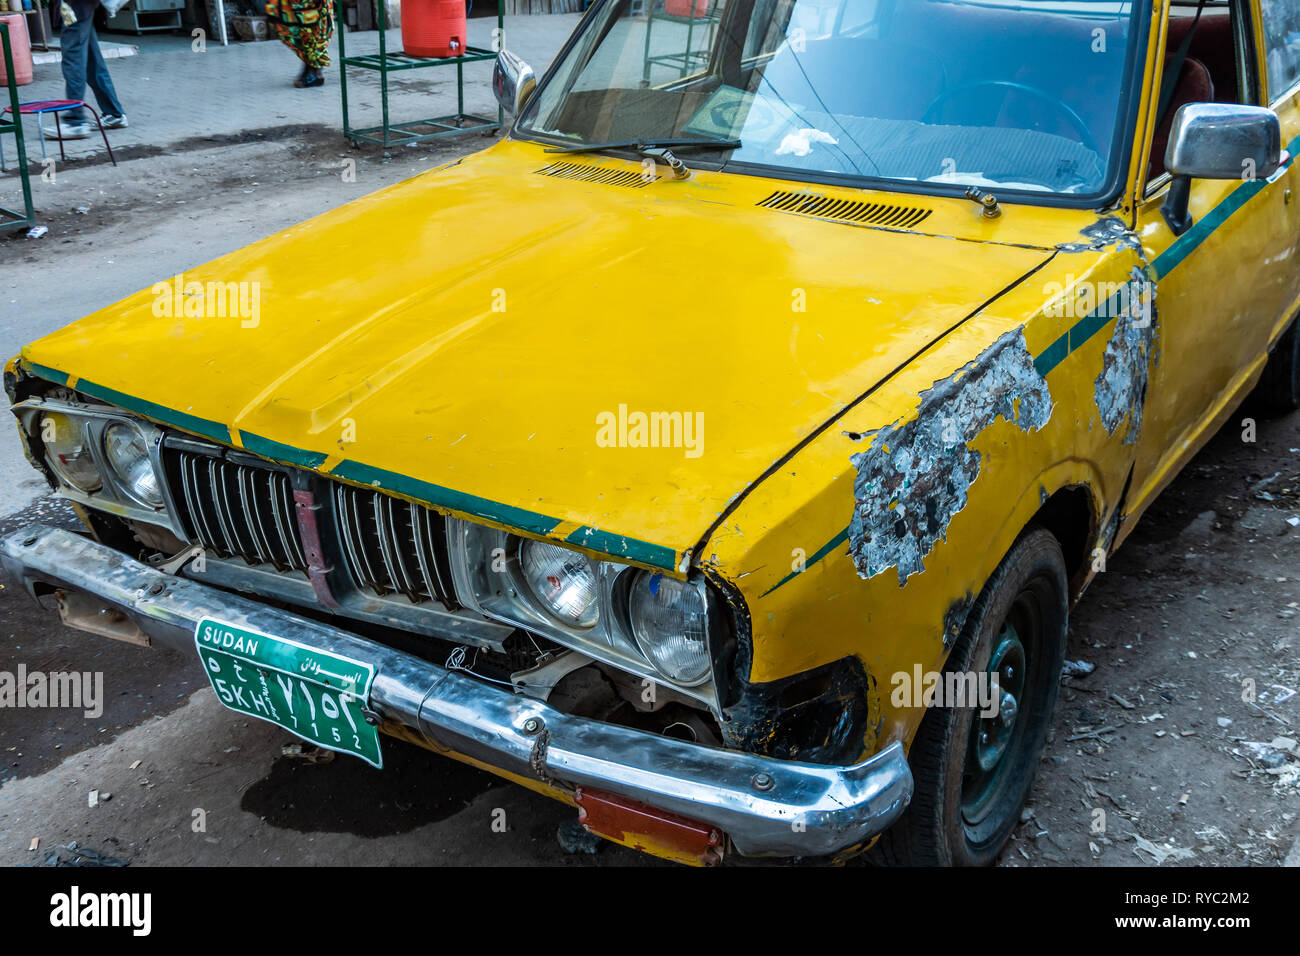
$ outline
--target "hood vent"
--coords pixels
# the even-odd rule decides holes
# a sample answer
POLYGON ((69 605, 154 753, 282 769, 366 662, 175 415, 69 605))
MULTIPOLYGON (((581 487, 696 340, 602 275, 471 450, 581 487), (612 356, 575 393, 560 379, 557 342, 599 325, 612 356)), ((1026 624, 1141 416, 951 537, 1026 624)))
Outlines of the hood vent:
POLYGON ((641 170, 618 169, 567 162, 557 162, 536 171, 538 175, 634 188, 642 188, 655 180, 646 178, 641 170))
POLYGON ((914 228, 930 216, 931 210, 922 208, 830 198, 826 196, 804 192, 775 191, 756 205, 782 211, 849 224, 864 225, 877 225, 901 228, 914 228))

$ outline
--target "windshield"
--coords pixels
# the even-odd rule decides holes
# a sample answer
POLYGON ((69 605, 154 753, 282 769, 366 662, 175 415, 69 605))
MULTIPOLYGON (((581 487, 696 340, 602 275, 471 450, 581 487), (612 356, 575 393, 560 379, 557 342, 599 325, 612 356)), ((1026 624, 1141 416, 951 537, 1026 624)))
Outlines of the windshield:
POLYGON ((1136 33, 1132 3, 1109 0, 605 0, 585 18, 580 30, 520 118, 516 132, 565 145, 694 138, 739 141, 739 148, 693 149, 681 159, 816 181, 879 180, 1090 198, 1103 194, 1117 170, 1136 33))

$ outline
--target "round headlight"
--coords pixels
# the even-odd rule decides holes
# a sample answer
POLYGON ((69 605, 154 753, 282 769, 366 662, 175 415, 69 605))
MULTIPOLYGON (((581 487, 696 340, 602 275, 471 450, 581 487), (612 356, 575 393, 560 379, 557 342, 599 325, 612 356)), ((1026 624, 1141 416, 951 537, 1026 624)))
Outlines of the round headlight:
POLYGON ((49 463, 60 478, 68 484, 86 493, 92 492, 100 487, 102 478, 91 454, 85 435, 83 424, 80 420, 61 413, 47 412, 40 419, 40 433, 49 463))
POLYGON ((564 625, 586 629, 595 625, 599 617, 597 577, 593 562, 580 553, 553 545, 528 539, 523 542, 520 557, 520 564, 525 584, 539 603, 554 617, 564 625))
POLYGON ((163 503, 160 485, 149 456, 148 443, 139 430, 130 425, 118 422, 108 426, 104 436, 104 451, 118 485, 127 494, 138 502, 151 507, 161 507, 163 503))
POLYGON ((629 597, 629 617, 637 644, 655 667, 668 679, 686 686, 700 683, 709 676, 710 664, 707 635, 707 610, 702 592, 693 585, 655 573, 639 572, 632 582, 629 597))

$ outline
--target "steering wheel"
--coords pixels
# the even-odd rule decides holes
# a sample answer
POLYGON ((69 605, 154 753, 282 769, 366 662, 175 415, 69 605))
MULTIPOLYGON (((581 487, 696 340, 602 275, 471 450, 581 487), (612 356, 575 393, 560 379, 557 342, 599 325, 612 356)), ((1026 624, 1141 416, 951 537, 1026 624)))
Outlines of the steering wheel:
POLYGON ((1076 111, 1063 101, 1040 89, 1020 82, 1001 80, 980 80, 942 91, 927 108, 922 117, 922 122, 931 123, 932 117, 941 105, 956 96, 981 87, 995 87, 1027 94, 1042 101, 1055 108, 1064 116, 1084 147, 1099 155, 1100 151, 1086 124, 1076 111))

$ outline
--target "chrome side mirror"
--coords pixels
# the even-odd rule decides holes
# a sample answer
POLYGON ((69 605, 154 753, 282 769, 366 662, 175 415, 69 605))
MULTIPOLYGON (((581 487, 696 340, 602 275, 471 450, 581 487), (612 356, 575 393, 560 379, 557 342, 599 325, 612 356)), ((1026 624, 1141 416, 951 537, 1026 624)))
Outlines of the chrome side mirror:
POLYGON ((1267 178, 1275 173, 1282 160, 1280 123, 1276 113, 1264 107, 1211 103, 1189 103, 1179 109, 1172 124, 1164 164, 1174 179, 1161 210, 1174 235, 1183 235, 1193 224, 1187 207, 1192 178, 1228 180, 1267 178))
POLYGON ((503 50, 498 53, 495 63, 492 80, 493 92, 502 109, 517 116, 527 102, 537 83, 534 71, 524 60, 509 51, 503 50))

